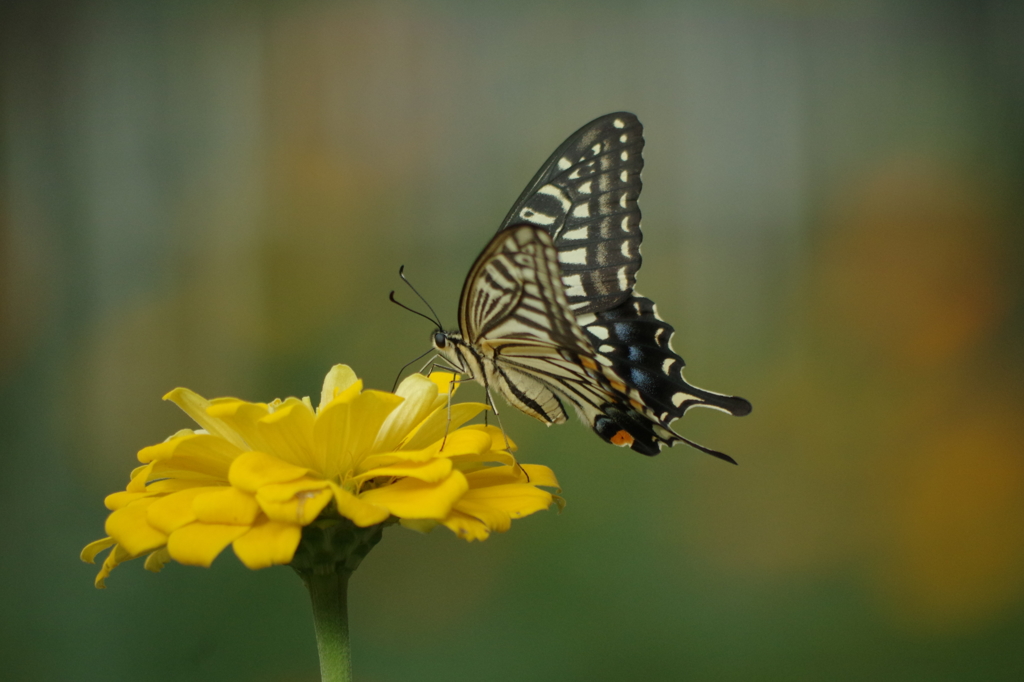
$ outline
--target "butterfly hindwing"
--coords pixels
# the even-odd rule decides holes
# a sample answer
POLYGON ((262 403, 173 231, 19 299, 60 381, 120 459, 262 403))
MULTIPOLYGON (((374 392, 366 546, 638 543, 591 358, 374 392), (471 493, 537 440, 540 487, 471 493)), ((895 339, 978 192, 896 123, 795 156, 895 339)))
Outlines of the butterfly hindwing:
POLYGON ((588 324, 582 327, 603 364, 612 369, 630 388, 629 393, 644 405, 646 414, 665 428, 674 420, 683 416, 693 406, 712 407, 736 416, 744 415, 750 412, 750 404, 744 399, 703 390, 688 383, 683 376, 684 361, 670 346, 675 329, 659 317, 655 304, 651 300, 633 293, 628 299, 618 306, 599 315, 580 316, 580 321, 588 324))

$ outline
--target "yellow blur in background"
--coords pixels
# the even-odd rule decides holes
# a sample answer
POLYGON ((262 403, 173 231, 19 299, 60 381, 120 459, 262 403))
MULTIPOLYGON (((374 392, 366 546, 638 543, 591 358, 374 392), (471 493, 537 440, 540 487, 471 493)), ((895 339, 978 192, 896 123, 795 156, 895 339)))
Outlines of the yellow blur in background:
POLYGON ((99 593, 77 551, 102 531, 102 496, 123 487, 137 450, 188 424, 161 396, 175 386, 252 400, 314 394, 331 364, 348 363, 372 386, 389 390, 399 367, 429 347, 430 325, 388 303, 400 265, 451 326, 463 276, 535 169, 571 131, 600 114, 629 109, 645 123, 644 258, 638 286, 677 330, 674 344, 696 385, 749 398, 755 411, 743 420, 699 410, 675 425, 685 435, 736 457, 736 468, 680 446, 650 459, 605 444, 577 422, 549 429, 507 408, 501 417, 525 459, 553 466, 566 491, 567 510, 532 516, 510 533, 472 547, 452 537, 389 529, 352 580, 351 614, 356 675, 361 680, 1024 680, 1024 325, 1021 272, 1024 157, 1024 13, 1018 3, 670 2, 479 3, 441 2, 7 3, 0 12, 0 497, 5 559, 0 565, 0 678, 49 680, 318 679, 308 597, 288 568, 248 572, 227 552, 210 571, 171 565, 158 577, 126 564, 99 593))

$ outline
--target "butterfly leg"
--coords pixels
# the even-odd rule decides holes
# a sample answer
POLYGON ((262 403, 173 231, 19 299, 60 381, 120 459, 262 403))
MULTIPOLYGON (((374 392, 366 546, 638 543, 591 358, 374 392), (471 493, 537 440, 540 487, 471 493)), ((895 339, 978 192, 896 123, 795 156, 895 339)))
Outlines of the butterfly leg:
MULTIPOLYGON (((485 387, 485 395, 487 404, 495 415, 499 422, 499 428, 501 428, 499 411, 491 393, 488 387, 485 387)), ((511 448, 506 435, 505 439, 507 448, 511 448)), ((486 418, 486 412, 485 414, 485 420, 486 418)), ((502 430, 504 435, 503 428, 502 430)))
POLYGON ((416 372, 428 376, 436 370, 444 371, 460 375, 466 375, 466 379, 459 379, 458 383, 467 380, 472 380, 473 378, 467 370, 450 366, 451 362, 436 353, 416 372))
POLYGON ((436 354, 431 357, 428 360, 416 373, 428 375, 440 364, 443 359, 440 355, 436 354))
POLYGON ((451 421, 451 413, 452 399, 456 384, 469 380, 473 380, 473 377, 468 375, 463 379, 456 379, 456 377, 465 374, 465 370, 450 367, 441 363, 439 357, 436 356, 420 370, 421 374, 425 368, 428 376, 436 369, 449 372, 453 374, 449 387, 447 402, 447 419, 445 431, 440 450, 443 451, 449 432, 451 421))
POLYGON ((453 376, 450 383, 446 406, 447 414, 446 424, 444 436, 439 451, 443 452, 449 432, 452 419, 451 416, 452 396, 454 391, 455 380, 453 376))
MULTIPOLYGON (((440 450, 443 451, 447 438, 452 420, 451 415, 452 398, 455 390, 456 383, 461 383, 462 379, 457 381, 455 377, 460 375, 457 370, 449 370, 454 373, 450 382, 447 403, 447 419, 445 433, 440 450)), ((472 376, 467 378, 471 380, 472 376)))
POLYGON ((489 387, 485 386, 485 393, 487 402, 495 415, 499 428, 501 431, 505 441, 506 449, 512 455, 511 445, 501 423, 500 415, 491 393, 489 387))
MULTIPOLYGON (((509 440, 501 422, 499 411, 485 379, 484 385, 486 400, 495 415, 500 430, 505 441, 506 449, 510 455, 512 455, 517 467, 525 474, 528 483, 530 480, 529 474, 522 467, 515 457, 509 440)), ((486 424, 486 412, 485 414, 485 426, 486 424)))
MULTIPOLYGON (((420 359, 431 352, 434 349, 428 349, 427 351, 418 356, 414 359, 403 366, 399 371, 397 375, 392 388, 392 392, 395 391, 401 378, 402 374, 407 367, 420 359)), ((428 363, 435 358, 432 357, 428 362, 428 363)), ((436 353, 434 357, 437 357, 436 353)))

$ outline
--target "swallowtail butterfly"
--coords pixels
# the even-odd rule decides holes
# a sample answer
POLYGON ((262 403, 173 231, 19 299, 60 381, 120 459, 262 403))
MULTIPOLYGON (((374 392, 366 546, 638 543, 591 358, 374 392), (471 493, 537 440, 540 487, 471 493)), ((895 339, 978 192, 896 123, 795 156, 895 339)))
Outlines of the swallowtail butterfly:
POLYGON ((670 348, 674 329, 658 316, 654 303, 633 290, 640 264, 641 215, 637 202, 641 189, 643 128, 634 114, 619 112, 600 117, 577 130, 551 155, 524 190, 470 270, 460 295, 458 332, 438 330, 433 335, 433 348, 458 371, 501 393, 513 406, 549 425, 567 421, 563 399, 575 406, 580 417, 604 440, 651 456, 678 440, 730 462, 732 458, 683 438, 669 424, 694 406, 712 407, 738 416, 750 413, 751 404, 742 398, 709 392, 690 385, 682 378, 683 359, 670 348))

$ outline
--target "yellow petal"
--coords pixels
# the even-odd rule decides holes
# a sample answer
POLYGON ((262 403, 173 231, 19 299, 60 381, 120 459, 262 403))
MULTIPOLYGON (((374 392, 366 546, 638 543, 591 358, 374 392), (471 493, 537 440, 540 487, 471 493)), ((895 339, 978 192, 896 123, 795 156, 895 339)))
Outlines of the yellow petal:
POLYGON ((359 498, 332 482, 330 486, 334 495, 335 504, 339 513, 352 521, 356 526, 367 527, 385 521, 391 514, 386 508, 372 504, 359 498))
POLYGON ((217 398, 209 402, 207 413, 212 417, 219 419, 239 434, 247 446, 244 450, 268 450, 268 446, 264 441, 257 428, 257 422, 271 412, 269 406, 262 403, 252 403, 235 398, 217 398))
MULTIPOLYGON (((373 468, 388 466, 397 462, 420 462, 442 457, 446 458, 479 456, 486 453, 491 440, 488 435, 476 430, 470 430, 466 427, 448 435, 447 439, 442 438, 422 450, 401 450, 369 456, 363 459, 358 469, 360 472, 373 468)), ((493 461, 487 457, 484 461, 493 461)))
POLYGON ((516 465, 516 460, 514 455, 507 451, 488 450, 488 451, 478 454, 455 455, 451 456, 454 465, 465 473, 483 468, 490 468, 486 466, 482 466, 482 463, 498 463, 511 466, 516 465))
POLYGON ((288 462, 318 471, 322 470, 322 462, 317 462, 314 456, 313 435, 314 414, 303 402, 293 398, 287 398, 282 405, 271 413, 261 418, 257 423, 257 429, 270 453, 288 462))
POLYGON ((319 406, 319 409, 323 409, 340 394, 346 391, 352 386, 360 382, 355 373, 348 365, 338 364, 333 366, 325 377, 323 384, 319 406))
POLYGON ((224 481, 215 479, 202 479, 196 480, 167 478, 156 480, 147 485, 147 490, 156 493, 166 494, 197 487, 210 487, 224 484, 224 481))
POLYGON ((147 510, 150 504, 156 501, 156 498, 145 498, 111 513, 106 520, 105 527, 106 533, 117 540, 118 544, 131 554, 137 556, 166 544, 167 536, 150 525, 147 520, 147 510))
POLYGON ((470 427, 463 427, 457 431, 449 433, 447 437, 434 442, 440 456, 449 457, 454 457, 472 455, 481 455, 487 452, 490 448, 492 440, 489 434, 470 427))
POLYGON ((192 506, 198 521, 209 524, 217 524, 250 525, 254 523, 260 512, 260 508, 252 494, 244 492, 234 487, 225 487, 218 490, 206 492, 195 497, 192 506))
POLYGON ((316 492, 328 488, 329 484, 326 480, 310 476, 307 476, 296 480, 283 483, 269 484, 261 487, 257 492, 264 499, 280 502, 290 500, 303 493, 316 492))
POLYGON ((351 418, 351 405, 346 400, 335 400, 320 410, 316 416, 313 428, 313 446, 317 463, 317 470, 325 478, 343 477, 345 471, 351 468, 350 441, 358 429, 351 418))
POLYGON ((510 528, 512 519, 509 513, 489 507, 490 506, 476 504, 462 500, 461 499, 453 510, 476 519, 485 525, 489 530, 502 533, 507 531, 510 528))
POLYGON ((249 530, 248 526, 225 524, 205 524, 197 522, 184 526, 171 533, 167 542, 167 550, 173 559, 185 565, 208 567, 224 548, 249 530))
POLYGON ((132 477, 126 489, 127 492, 136 493, 148 492, 146 484, 151 478, 150 474, 156 462, 152 462, 142 467, 133 470, 132 477))
POLYGON ((412 478, 405 478, 393 484, 361 493, 360 498, 367 502, 387 508, 391 514, 403 518, 425 518, 442 519, 446 517, 454 504, 468 489, 468 484, 464 475, 457 471, 452 471, 448 478, 436 483, 428 483, 412 478))
MULTIPOLYGON (((534 483, 528 479, 524 469, 519 466, 507 466, 484 467, 466 474, 472 488, 477 488, 514 483, 534 483)), ((527 465, 532 467, 537 465, 527 465)))
MULTIPOLYGON (((431 403, 429 407, 424 412, 424 418, 442 407, 446 409, 451 404, 451 400, 449 394, 438 394, 431 403)), ((406 438, 408 438, 407 434, 406 438)))
POLYGON ((424 376, 414 373, 401 382, 395 394, 405 399, 385 420, 371 448, 372 452, 392 451, 407 435, 421 421, 432 411, 432 403, 438 395, 437 386, 424 376))
POLYGON ((451 461, 444 458, 438 458, 423 462, 400 462, 370 470, 352 480, 359 482, 380 476, 411 477, 428 482, 439 481, 447 477, 452 469, 451 461))
POLYGON ((523 464, 518 466, 524 470, 529 479, 528 482, 533 485, 553 488, 559 491, 561 490, 560 486, 552 470, 546 466, 531 464, 523 464))
POLYGON ((448 517, 444 519, 441 523, 454 532, 455 534, 469 542, 486 540, 490 534, 490 530, 487 526, 477 519, 455 510, 453 510, 448 517))
POLYGON ((145 492, 133 492, 121 491, 109 495, 104 498, 104 504, 107 509, 114 511, 124 507, 139 499, 155 495, 155 493, 145 492))
POLYGON ((158 459, 150 463, 147 469, 142 469, 129 486, 129 490, 135 490, 140 480, 147 483, 144 489, 149 492, 179 490, 192 485, 221 485, 227 482, 231 460, 242 452, 222 439, 206 435, 190 439, 179 446, 171 457, 158 459), (214 449, 207 448, 206 445, 214 445, 214 449))
POLYGON ((177 457, 167 460, 154 462, 152 468, 148 473, 146 477, 149 482, 146 487, 146 491, 154 491, 154 483, 172 479, 181 482, 191 482, 191 485, 218 485, 227 483, 229 468, 225 466, 221 472, 213 473, 192 465, 195 463, 179 461, 177 457))
POLYGON ((432 519, 401 519, 400 524, 404 527, 425 534, 430 532, 440 523, 436 520, 432 519))
POLYGON ((165 565, 171 560, 171 557, 165 546, 164 547, 148 555, 143 567, 148 571, 156 573, 160 572, 165 565))
POLYGON ((471 489, 454 505, 456 510, 479 519, 493 531, 504 532, 509 528, 512 518, 520 518, 549 507, 552 502, 552 494, 528 484, 520 484, 515 483, 471 489))
POLYGON ((87 563, 93 564, 97 555, 104 550, 116 544, 116 540, 111 537, 106 537, 88 544, 82 551, 80 555, 81 560, 87 563))
POLYGON ((150 462, 171 457, 178 441, 182 437, 171 437, 161 443, 145 447, 138 451, 137 456, 138 460, 143 463, 150 463, 150 462))
POLYGON ((474 425, 463 426, 463 430, 477 430, 489 434, 492 439, 491 450, 502 451, 509 449, 514 452, 518 449, 516 445, 501 429, 494 425, 488 425, 476 424, 474 425))
POLYGON ((364 458, 356 470, 361 473, 369 470, 392 465, 398 462, 424 462, 438 458, 436 448, 428 448, 428 449, 413 451, 400 451, 400 453, 383 453, 375 455, 370 455, 364 458))
POLYGON ((451 405, 450 415, 446 405, 437 409, 428 416, 412 433, 402 445, 402 448, 412 450, 424 448, 443 438, 447 434, 452 435, 464 424, 489 408, 484 403, 459 403, 451 405))
POLYGON ((246 492, 254 493, 262 487, 266 485, 296 480, 306 475, 310 470, 283 461, 271 455, 258 451, 252 451, 241 455, 232 463, 228 478, 232 485, 246 492))
POLYGON ((254 526, 233 542, 233 548, 236 555, 246 567, 252 570, 290 563, 301 538, 301 525, 265 520, 254 526))
POLYGON ((205 486, 198 486, 186 490, 173 493, 162 497, 149 506, 147 512, 147 520, 150 525, 167 535, 181 527, 196 520, 195 512, 192 507, 192 503, 196 496, 216 489, 205 486))
POLYGON ((140 451, 138 456, 141 462, 153 462, 153 473, 159 471, 164 476, 176 474, 170 472, 179 472, 194 478, 204 477, 213 479, 226 480, 228 469, 231 463, 244 450, 222 438, 208 434, 189 434, 140 451))
POLYGON ((151 461, 168 459, 172 457, 195 462, 212 471, 226 470, 232 460, 245 450, 219 436, 200 433, 190 433, 140 450, 138 456, 140 462, 147 463, 151 461))
POLYGON ((275 486, 266 486, 257 493, 256 499, 262 509, 271 520, 302 525, 306 525, 314 520, 333 498, 332 490, 324 481, 325 487, 319 490, 311 489, 298 492, 291 498, 281 500, 275 486), (265 496, 263 491, 269 491, 271 495, 265 496))
POLYGON ((177 405, 197 423, 211 434, 223 438, 244 450, 249 449, 241 435, 227 423, 208 413, 211 402, 186 388, 176 388, 165 395, 162 399, 172 401, 177 405))
POLYGON ((108 555, 95 579, 94 583, 97 588, 101 589, 105 588, 105 580, 116 566, 135 557, 119 545, 114 545, 113 549, 108 555))
POLYGON ((382 424, 404 399, 394 394, 371 390, 361 393, 347 401, 342 400, 343 395, 331 403, 318 414, 314 426, 314 446, 318 453, 323 453, 323 466, 321 473, 326 479, 341 476, 354 468, 356 461, 365 456, 376 438, 382 424))
POLYGON ((457 390, 459 382, 459 375, 455 373, 445 372, 432 372, 428 378, 438 387, 438 394, 443 394, 447 395, 450 391, 454 395, 455 390, 457 390))

